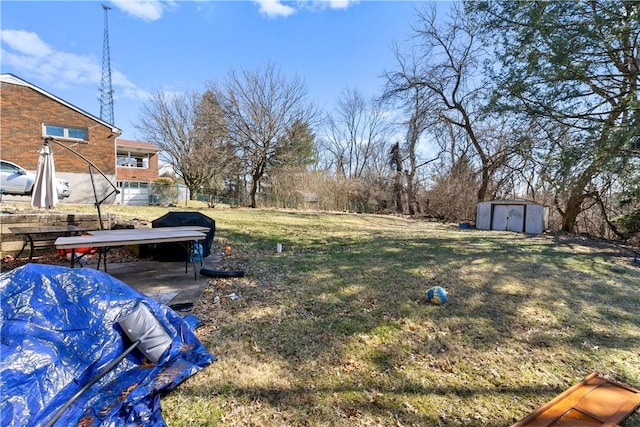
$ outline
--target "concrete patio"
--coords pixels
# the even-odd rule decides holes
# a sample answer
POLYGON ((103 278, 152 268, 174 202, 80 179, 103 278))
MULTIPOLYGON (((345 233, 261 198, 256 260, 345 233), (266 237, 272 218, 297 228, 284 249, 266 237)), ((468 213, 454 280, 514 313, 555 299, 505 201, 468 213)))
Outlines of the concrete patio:
MULTIPOLYGON (((198 301, 211 279, 199 273, 201 268, 216 269, 223 255, 212 254, 203 259, 202 266, 196 262, 196 277, 194 281, 194 274, 193 265, 189 264, 187 273, 185 273, 185 262, 177 262, 143 261, 117 263, 113 262, 107 264, 107 273, 146 295, 168 305, 178 312, 188 312, 198 301)), ((95 265, 91 265, 87 268, 95 268, 95 265)))

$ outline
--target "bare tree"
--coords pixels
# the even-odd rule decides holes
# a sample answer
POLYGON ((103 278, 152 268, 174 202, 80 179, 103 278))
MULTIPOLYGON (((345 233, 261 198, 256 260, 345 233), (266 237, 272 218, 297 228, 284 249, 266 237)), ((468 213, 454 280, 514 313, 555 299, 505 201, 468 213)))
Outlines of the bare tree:
POLYGON ((327 116, 324 126, 324 147, 330 158, 330 162, 337 175, 350 179, 358 179, 373 174, 379 174, 385 169, 386 163, 384 146, 388 142, 390 135, 389 123, 386 119, 381 104, 375 101, 367 101, 357 90, 346 89, 339 100, 335 111, 327 116))
POLYGON ((433 181, 433 185, 426 193, 429 202, 427 214, 434 217, 449 221, 472 220, 474 217, 476 204, 472 195, 477 187, 477 173, 466 155, 463 155, 457 159, 453 165, 445 167, 432 177, 433 181))
POLYGON ((162 92, 157 92, 143 105, 136 129, 140 131, 145 140, 156 145, 162 150, 161 154, 163 158, 184 181, 185 185, 189 188, 191 199, 195 198, 200 188, 208 182, 215 173, 215 162, 217 154, 215 141, 223 138, 222 133, 210 130, 216 123, 220 123, 219 116, 219 112, 211 107, 203 108, 203 96, 197 92, 170 94, 162 92), (205 132, 203 126, 203 122, 210 122, 209 130, 205 132))
POLYGON ((208 158, 212 163, 211 174, 208 181, 202 186, 204 191, 211 196, 220 194, 225 188, 225 182, 239 169, 239 161, 235 153, 233 145, 229 143, 226 133, 226 124, 224 116, 219 104, 214 94, 210 91, 206 91, 203 95, 196 116, 194 126, 198 141, 206 141, 214 151, 214 156, 208 158))
POLYGON ((307 123, 295 123, 287 133, 287 140, 279 144, 277 160, 273 162, 273 166, 265 178, 269 185, 269 201, 275 207, 296 208, 305 206, 308 200, 313 198, 313 192, 309 186, 310 170, 317 162, 318 152, 315 142, 315 135, 307 123))
POLYGON ((313 123, 317 114, 315 106, 309 101, 306 84, 298 78, 288 79, 272 64, 268 63, 263 69, 255 71, 230 71, 225 81, 219 84, 209 83, 209 90, 213 93, 223 112, 228 138, 244 167, 244 172, 250 177, 250 207, 257 207, 256 196, 262 179, 274 165, 286 160, 285 154, 293 147, 286 148, 286 144, 295 144, 297 140, 290 138, 291 132, 302 123, 313 123))
POLYGON ((503 153, 493 151, 496 147, 492 147, 485 142, 480 135, 483 124, 483 110, 489 101, 490 91, 485 82, 481 81, 481 64, 485 56, 483 46, 477 41, 475 27, 467 20, 463 10, 457 5, 453 6, 451 20, 441 27, 437 23, 435 5, 418 14, 418 25, 413 30, 416 43, 414 49, 407 55, 403 55, 396 49, 398 69, 385 74, 387 82, 385 94, 386 99, 402 99, 410 113, 410 119, 408 123, 408 143, 412 144, 429 123, 435 126, 438 122, 447 129, 453 126, 463 131, 474 150, 474 157, 478 160, 481 179, 477 193, 477 201, 486 199, 491 184, 492 174, 504 161, 503 153))
MULTIPOLYGON (((430 159, 422 159, 418 152, 419 143, 426 130, 430 127, 435 128, 434 124, 436 120, 431 113, 432 109, 428 102, 432 101, 424 92, 424 88, 416 85, 411 85, 411 81, 406 81, 407 89, 402 91, 395 91, 397 81, 387 87, 382 97, 383 102, 399 102, 406 117, 400 126, 406 128, 405 141, 400 148, 401 155, 399 160, 403 163, 404 178, 401 190, 406 195, 407 203, 407 211, 411 216, 419 211, 419 204, 417 198, 419 187, 417 178, 421 168, 438 159, 442 151, 430 159)), ((399 66, 402 71, 397 74, 398 79, 406 79, 410 76, 416 76, 415 63, 407 63, 399 52, 399 48, 395 45, 394 50, 399 66), (409 71, 408 67, 412 67, 412 71, 409 71)))

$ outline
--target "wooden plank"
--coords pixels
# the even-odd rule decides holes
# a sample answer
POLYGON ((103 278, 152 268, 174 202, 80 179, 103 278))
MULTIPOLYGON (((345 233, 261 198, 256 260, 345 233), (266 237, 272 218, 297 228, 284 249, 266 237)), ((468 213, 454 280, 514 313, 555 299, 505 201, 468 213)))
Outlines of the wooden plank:
POLYGON ((579 426, 613 426, 621 422, 631 414, 640 404, 640 391, 634 389, 599 376, 598 372, 594 372, 557 396, 553 399, 513 425, 512 427, 524 427, 579 426))

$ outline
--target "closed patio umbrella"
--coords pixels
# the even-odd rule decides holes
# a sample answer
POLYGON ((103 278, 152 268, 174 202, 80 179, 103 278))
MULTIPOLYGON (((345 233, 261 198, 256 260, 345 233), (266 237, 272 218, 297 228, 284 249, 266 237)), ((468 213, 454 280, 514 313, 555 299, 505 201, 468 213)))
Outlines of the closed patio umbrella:
POLYGON ((55 167, 53 157, 53 153, 47 142, 39 151, 40 156, 38 162, 38 166, 32 192, 31 205, 35 207, 47 208, 48 209, 55 207, 58 201, 55 173, 55 167))

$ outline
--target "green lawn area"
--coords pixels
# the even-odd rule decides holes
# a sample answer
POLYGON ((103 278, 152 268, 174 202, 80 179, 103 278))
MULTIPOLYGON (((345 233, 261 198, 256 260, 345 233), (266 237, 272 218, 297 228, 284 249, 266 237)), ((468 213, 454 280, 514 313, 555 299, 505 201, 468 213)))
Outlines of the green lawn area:
MULTIPOLYGON (((531 236, 515 233, 462 230, 452 225, 389 216, 217 208, 200 210, 216 220, 216 250, 229 245, 232 249, 220 268, 246 270, 245 278, 213 279, 194 313, 206 323, 196 333, 219 360, 186 381, 162 399, 163 415, 170 426, 499 426, 510 425, 594 371, 640 389, 640 268, 630 265, 630 257, 612 245, 569 236, 553 235, 531 236), (446 288, 451 299, 443 306, 426 303, 425 292, 435 284, 446 288), (276 253, 276 243, 282 243, 283 253, 276 253), (241 297, 235 301, 228 297, 232 292, 241 297)), ((157 208, 135 210, 137 218, 153 219, 165 213, 157 208)), ((638 410, 622 425, 640 426, 638 410)), ((108 207, 120 217, 134 214, 122 208, 108 207)))

